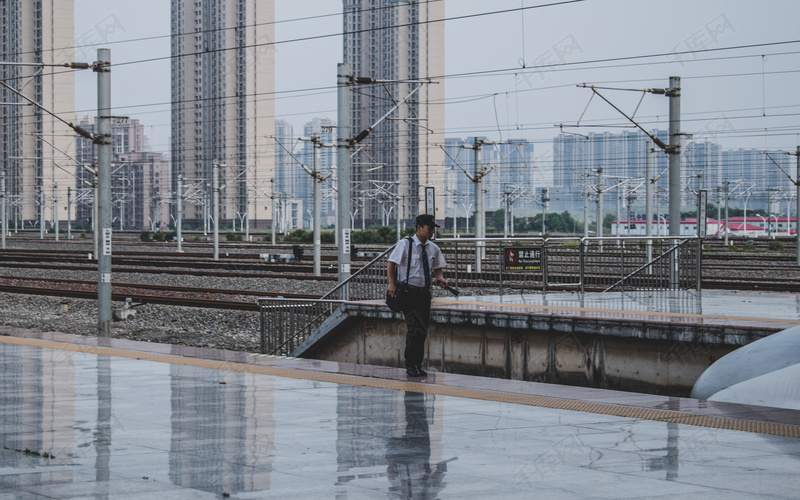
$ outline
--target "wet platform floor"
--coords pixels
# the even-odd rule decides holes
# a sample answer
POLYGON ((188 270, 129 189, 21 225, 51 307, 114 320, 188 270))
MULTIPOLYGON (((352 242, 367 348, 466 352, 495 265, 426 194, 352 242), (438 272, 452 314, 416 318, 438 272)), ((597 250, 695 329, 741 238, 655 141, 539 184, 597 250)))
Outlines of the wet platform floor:
POLYGON ((454 297, 438 290, 433 307, 445 310, 524 314, 585 319, 599 319, 621 321, 637 321, 668 324, 686 324, 716 327, 754 328, 778 331, 800 324, 800 294, 711 290, 695 291, 650 291, 587 293, 558 292, 545 294, 537 293, 454 297))
POLYGON ((0 499, 273 498, 672 498, 795 498, 800 484, 800 412, 622 392, 436 373, 424 379, 410 379, 400 369, 260 356, 251 354, 0 328, 1 384, 0 403, 0 499))

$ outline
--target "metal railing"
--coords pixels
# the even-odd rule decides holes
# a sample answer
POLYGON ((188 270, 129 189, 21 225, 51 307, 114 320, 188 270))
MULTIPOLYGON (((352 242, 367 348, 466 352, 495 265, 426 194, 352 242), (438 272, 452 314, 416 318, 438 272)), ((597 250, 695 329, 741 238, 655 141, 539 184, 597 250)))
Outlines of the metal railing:
MULTIPOLYGON (((561 238, 461 238, 436 240, 447 261, 445 277, 466 296, 496 295, 573 290, 581 292, 684 290, 700 290, 701 266, 701 240, 694 237, 653 237, 649 239, 630 237, 565 237, 561 238), (519 270, 510 270, 504 255, 511 248, 537 250, 538 259, 523 261, 519 270)), ((388 282, 386 272, 389 256, 395 245, 387 249, 319 299, 258 298, 261 315, 261 353, 287 356, 309 336, 346 301, 380 300, 384 298, 388 282)), ((433 296, 445 296, 449 293, 434 286, 433 296)))
POLYGON ((484 239, 482 248, 476 245, 477 239, 450 239, 436 241, 444 251, 448 265, 444 274, 451 283, 462 290, 462 295, 492 295, 509 293, 562 291, 567 290, 600 292, 604 291, 644 289, 651 290, 673 290, 700 289, 700 240, 692 237, 661 237, 646 239, 631 237, 560 237, 556 238, 526 238, 484 239), (512 271, 506 264, 505 252, 512 248, 538 250, 538 260, 522 262, 512 271))
POLYGON ((338 300, 275 298, 259 298, 260 316, 260 350, 261 354, 284 355, 289 355, 333 314, 341 305, 344 301, 338 300))
POLYGON ((260 311, 260 350, 261 354, 289 355, 332 315, 347 300, 366 300, 384 297, 388 283, 386 273, 388 258, 395 245, 393 245, 364 266, 319 299, 294 299, 265 297, 258 299, 260 311))

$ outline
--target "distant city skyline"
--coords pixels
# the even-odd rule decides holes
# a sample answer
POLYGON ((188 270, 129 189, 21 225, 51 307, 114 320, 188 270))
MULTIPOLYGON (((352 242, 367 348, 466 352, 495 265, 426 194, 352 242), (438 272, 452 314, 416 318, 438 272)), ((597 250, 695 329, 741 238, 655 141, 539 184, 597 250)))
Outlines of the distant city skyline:
MULTIPOLYGON (((666 87, 670 75, 682 76, 684 129, 698 137, 715 138, 726 147, 790 148, 800 142, 795 118, 798 105, 794 90, 800 83, 795 20, 800 12, 800 3, 785 0, 756 4, 748 1, 678 0, 665 10, 658 2, 621 0, 591 1, 474 17, 462 17, 484 12, 535 6, 534 1, 499 0, 490 5, 474 0, 445 3, 445 42, 446 112, 445 134, 449 136, 485 136, 496 141, 519 136, 545 147, 536 147, 541 160, 549 155, 553 124, 576 124, 589 100, 590 92, 575 87, 578 82, 632 88, 666 87)), ((113 62, 126 62, 157 58, 151 62, 118 66, 112 76, 114 105, 143 121, 156 149, 166 152, 169 133, 169 12, 163 1, 143 0, 135 4, 104 0, 76 0, 76 39, 82 43, 111 44, 113 62)), ((335 119, 335 64, 341 61, 341 2, 317 0, 276 2, 276 117, 288 120, 298 129, 313 116, 335 119)), ((648 128, 665 128, 666 100, 658 96, 647 96, 638 112, 648 128)), ((623 124, 624 118, 595 98, 583 119, 585 124, 623 124)), ((95 106, 94 74, 79 71, 78 109, 88 114, 95 106)), ((610 97, 629 113, 636 108, 639 94, 612 92, 610 97)), ((88 61, 94 59, 93 47, 80 50, 88 61)))

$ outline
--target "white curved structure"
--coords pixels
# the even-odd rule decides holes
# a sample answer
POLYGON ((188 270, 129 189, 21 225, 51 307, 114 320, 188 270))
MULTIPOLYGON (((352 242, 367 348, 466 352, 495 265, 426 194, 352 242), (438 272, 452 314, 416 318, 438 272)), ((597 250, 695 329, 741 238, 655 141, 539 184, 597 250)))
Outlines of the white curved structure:
POLYGON ((800 324, 742 347, 719 359, 702 374, 695 384, 691 394, 693 398, 796 409, 800 409, 800 324))

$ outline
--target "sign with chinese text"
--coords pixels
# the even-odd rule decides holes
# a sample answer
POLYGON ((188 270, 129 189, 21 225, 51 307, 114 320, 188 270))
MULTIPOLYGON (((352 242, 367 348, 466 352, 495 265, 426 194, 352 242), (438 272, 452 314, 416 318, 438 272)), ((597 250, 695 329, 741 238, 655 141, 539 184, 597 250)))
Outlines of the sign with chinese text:
POLYGON ((503 249, 503 269, 507 271, 522 271, 541 270, 541 249, 529 247, 507 247, 503 249))

